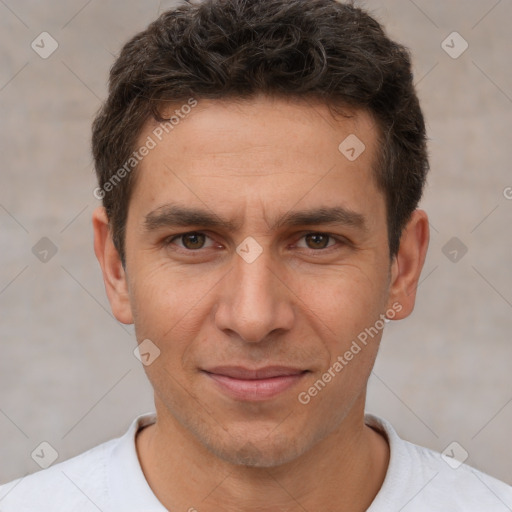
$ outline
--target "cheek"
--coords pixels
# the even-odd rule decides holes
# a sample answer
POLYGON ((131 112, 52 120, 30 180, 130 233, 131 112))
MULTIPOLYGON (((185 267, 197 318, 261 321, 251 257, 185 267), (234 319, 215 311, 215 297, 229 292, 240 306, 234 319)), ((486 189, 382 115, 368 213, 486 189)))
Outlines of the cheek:
POLYGON ((318 334, 317 343, 321 341, 325 347, 328 357, 320 371, 311 377, 307 386, 300 390, 302 394, 298 397, 299 402, 316 411, 312 416, 323 418, 324 424, 335 424, 343 419, 348 410, 364 389, 374 363, 385 323, 379 316, 385 312, 386 302, 386 282, 382 279, 369 280, 366 275, 352 268, 352 272, 341 272, 335 280, 324 282, 323 293, 303 295, 307 300, 305 308, 317 313, 310 316, 322 332, 318 334))
POLYGON ((136 334, 139 341, 147 338, 153 341, 159 348, 165 357, 172 355, 174 359, 179 358, 197 334, 209 313, 206 306, 219 278, 216 273, 191 274, 190 270, 186 273, 165 263, 140 265, 142 269, 130 283, 130 294, 136 334))
POLYGON ((134 311, 134 322, 136 338, 140 342, 151 341, 152 352, 158 355, 148 364, 144 364, 143 368, 155 391, 162 399, 172 397, 173 406, 178 407, 181 401, 186 402, 186 396, 179 391, 190 387, 187 382, 190 376, 184 367, 183 362, 199 329, 198 306, 202 292, 193 286, 193 283, 176 283, 175 279, 170 279, 167 272, 150 271, 139 276, 138 281, 132 288, 132 299, 136 304, 134 311))
POLYGON ((363 330, 373 325, 385 308, 387 301, 387 282, 382 273, 375 273, 371 275, 362 267, 350 266, 343 266, 324 276, 317 275, 314 280, 303 276, 297 282, 303 309, 312 313, 311 317, 319 326, 323 326, 328 337, 340 350, 363 330))
POLYGON ((155 321, 155 316, 168 323, 193 308, 208 291, 209 279, 207 275, 188 272, 185 272, 178 267, 169 264, 165 262, 141 261, 134 270, 134 279, 130 281, 130 294, 136 305, 136 309, 140 312, 139 317, 143 322, 145 316, 149 315, 155 321))

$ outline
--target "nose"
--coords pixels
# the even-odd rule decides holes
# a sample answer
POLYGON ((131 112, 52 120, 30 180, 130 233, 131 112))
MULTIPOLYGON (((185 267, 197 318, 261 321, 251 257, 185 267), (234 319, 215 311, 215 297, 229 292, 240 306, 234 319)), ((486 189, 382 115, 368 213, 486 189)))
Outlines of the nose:
POLYGON ((231 335, 236 334, 242 341, 250 343, 258 343, 279 332, 284 332, 291 329, 294 321, 293 295, 290 291, 277 276, 278 266, 274 263, 268 251, 264 251, 255 261, 249 263, 237 254, 234 255, 234 267, 223 280, 219 299, 215 313, 215 321, 217 328, 231 335))

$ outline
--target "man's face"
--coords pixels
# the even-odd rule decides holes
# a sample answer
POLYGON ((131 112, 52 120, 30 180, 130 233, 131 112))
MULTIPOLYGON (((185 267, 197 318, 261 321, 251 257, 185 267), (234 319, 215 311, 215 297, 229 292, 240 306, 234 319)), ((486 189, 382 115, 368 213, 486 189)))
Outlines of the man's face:
MULTIPOLYGON (((384 196, 374 182, 371 169, 376 152, 377 131, 367 113, 356 111, 353 117, 335 120, 324 105, 289 102, 261 98, 241 103, 202 100, 139 164, 126 226, 126 274, 130 307, 139 342, 148 339, 160 349, 160 355, 145 369, 154 389, 159 422, 177 427, 221 457, 231 462, 270 466, 292 460, 363 411, 366 385, 378 348, 380 331, 337 372, 332 367, 364 330, 371 327, 392 307, 389 291, 390 269, 384 196), (340 143, 354 134, 366 148, 353 162, 350 147, 340 152, 340 143), (307 391, 331 368, 331 380, 316 393, 307 391)), ((157 125, 148 123, 140 137, 141 144, 157 125)))

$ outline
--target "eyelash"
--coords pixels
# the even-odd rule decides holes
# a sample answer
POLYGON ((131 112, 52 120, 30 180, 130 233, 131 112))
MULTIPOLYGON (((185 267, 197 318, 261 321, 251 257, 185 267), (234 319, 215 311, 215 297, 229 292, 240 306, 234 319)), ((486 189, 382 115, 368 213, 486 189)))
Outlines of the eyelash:
MULTIPOLYGON (((341 237, 335 236, 329 233, 317 231, 311 231, 303 234, 298 240, 302 240, 309 235, 320 235, 329 237, 329 242, 333 239, 336 243, 331 245, 327 245, 327 247, 318 249, 305 248, 305 249, 315 253, 326 252, 330 249, 332 249, 338 245, 347 245, 350 243, 341 237)), ((188 235, 202 235, 211 240, 213 239, 204 232, 198 231, 191 231, 169 237, 164 240, 164 245, 167 247, 174 244, 174 240, 182 239, 188 235)), ((197 253, 210 247, 202 247, 198 249, 188 249, 184 247, 177 246, 179 250, 188 253, 197 253)))

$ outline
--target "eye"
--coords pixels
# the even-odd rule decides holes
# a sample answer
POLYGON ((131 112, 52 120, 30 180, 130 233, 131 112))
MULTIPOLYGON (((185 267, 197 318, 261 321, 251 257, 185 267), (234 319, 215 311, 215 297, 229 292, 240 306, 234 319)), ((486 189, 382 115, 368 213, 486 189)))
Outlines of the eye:
POLYGON ((298 247, 307 248, 315 250, 325 249, 334 245, 335 245, 336 241, 331 235, 324 233, 316 232, 318 233, 309 233, 303 236, 300 240, 304 240, 306 245, 297 244, 298 247), (333 243, 329 244, 330 239, 333 243))
POLYGON ((166 244, 175 244, 182 248, 192 251, 201 249, 212 246, 212 240, 208 236, 203 233, 199 232, 190 232, 175 236, 168 240, 166 244), (210 245, 206 246, 205 243, 210 239, 210 245), (176 243, 176 241, 180 241, 181 243, 176 243))

